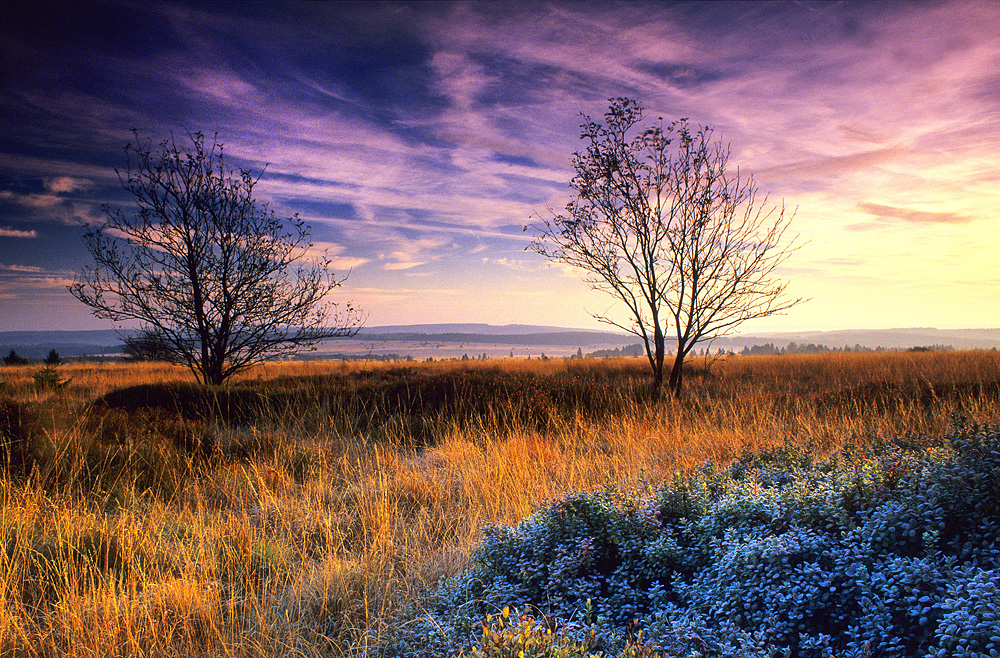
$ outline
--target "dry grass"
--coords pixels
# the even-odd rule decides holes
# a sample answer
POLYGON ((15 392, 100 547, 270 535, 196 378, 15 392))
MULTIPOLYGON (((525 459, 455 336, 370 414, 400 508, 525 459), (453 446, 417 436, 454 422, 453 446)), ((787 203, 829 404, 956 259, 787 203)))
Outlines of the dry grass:
POLYGON ((726 461, 742 451, 789 440, 823 454, 865 437, 944 432, 955 410, 984 422, 1000 421, 1000 356, 995 352, 936 352, 735 358, 715 363, 709 372, 694 363, 683 399, 655 399, 648 393, 641 361, 526 361, 368 365, 314 362, 270 364, 246 374, 233 389, 286 395, 284 407, 253 396, 256 407, 236 421, 210 415, 186 417, 164 408, 110 409, 93 401, 120 388, 191 380, 184 370, 162 365, 71 364, 59 370, 70 382, 63 391, 41 390, 33 383, 34 366, 0 369, 5 475, 0 482, 0 654, 16 656, 261 656, 368 655, 396 611, 439 578, 461 569, 484 521, 515 522, 562 491, 603 486, 609 479, 626 487, 661 479, 709 460, 726 461), (430 399, 447 384, 454 396, 430 399))

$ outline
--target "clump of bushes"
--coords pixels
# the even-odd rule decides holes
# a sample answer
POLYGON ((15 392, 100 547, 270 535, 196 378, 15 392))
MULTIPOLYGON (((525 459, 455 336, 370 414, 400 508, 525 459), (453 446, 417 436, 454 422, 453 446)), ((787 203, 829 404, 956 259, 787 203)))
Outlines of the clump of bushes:
POLYGON ((296 402, 326 407, 332 412, 349 411, 351 428, 364 433, 382 427, 390 420, 397 421, 415 445, 430 445, 439 434, 442 425, 467 428, 491 419, 502 427, 531 428, 542 433, 579 414, 588 418, 601 418, 620 413, 640 402, 649 400, 650 393, 642 378, 624 377, 599 381, 583 369, 554 376, 527 372, 507 371, 499 367, 457 368, 439 371, 407 367, 360 371, 344 375, 280 378, 267 383, 270 394, 292 395, 296 402))
POLYGON ((513 428, 529 427, 544 432, 578 416, 598 418, 619 414, 650 396, 649 388, 629 378, 597 381, 587 372, 550 376, 505 371, 499 368, 459 368, 439 372, 403 367, 342 374, 279 378, 262 382, 249 382, 234 386, 210 387, 178 382, 143 384, 109 392, 93 403, 94 413, 102 414, 109 410, 134 411, 155 409, 178 418, 237 426, 266 423, 291 417, 302 423, 320 417, 346 434, 380 434, 388 427, 396 428, 401 438, 416 446, 432 445, 449 427, 481 427, 484 423, 513 428))
POLYGON ((848 448, 821 462, 788 445, 762 454, 745 455, 723 471, 707 466, 694 476, 680 476, 658 488, 628 493, 612 489, 567 495, 515 527, 489 526, 467 572, 445 582, 399 626, 403 629, 383 646, 385 655, 515 655, 538 631, 530 622, 505 635, 483 632, 483 620, 507 608, 529 619, 543 619, 555 638, 544 645, 562 651, 531 655, 619 655, 630 648, 676 656, 953 656, 1000 655, 1000 428, 974 425, 956 417, 953 432, 941 438, 913 437, 848 448))

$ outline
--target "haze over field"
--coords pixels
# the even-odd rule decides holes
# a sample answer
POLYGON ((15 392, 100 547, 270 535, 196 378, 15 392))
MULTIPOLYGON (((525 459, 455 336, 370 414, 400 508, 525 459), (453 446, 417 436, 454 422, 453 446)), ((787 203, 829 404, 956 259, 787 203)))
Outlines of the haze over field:
POLYGON ((580 272, 558 268, 525 249, 532 215, 567 203, 571 153, 579 148, 580 111, 599 118, 611 97, 635 96, 656 116, 709 124, 732 145, 732 163, 753 174, 772 202, 798 209, 792 228, 806 242, 781 268, 791 295, 812 298, 784 315, 743 326, 747 336, 792 331, 934 326, 943 329, 996 326, 1000 247, 993 238, 1000 220, 1000 3, 944 0, 918 3, 327 3, 39 2, 5 11, 0 38, 0 330, 109 329, 64 289, 87 260, 81 225, 102 220, 101 203, 128 204, 115 175, 131 127, 154 140, 189 130, 216 131, 234 165, 267 170, 257 191, 282 216, 297 212, 312 224, 316 246, 329 249, 340 272, 352 272, 340 295, 367 310, 371 326, 451 322, 513 323, 603 329, 587 312, 605 312, 612 300, 587 289, 580 272))

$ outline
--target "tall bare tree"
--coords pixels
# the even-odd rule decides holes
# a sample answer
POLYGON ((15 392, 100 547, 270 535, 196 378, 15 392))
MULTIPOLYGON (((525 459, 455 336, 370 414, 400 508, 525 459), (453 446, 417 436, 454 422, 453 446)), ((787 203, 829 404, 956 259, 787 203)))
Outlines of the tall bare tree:
POLYGON ((714 141, 712 128, 700 127, 693 131, 684 120, 676 124, 676 149, 667 166, 667 189, 670 200, 668 240, 673 276, 661 299, 673 321, 676 349, 668 385, 675 394, 682 389, 684 360, 696 344, 729 334, 743 322, 780 313, 802 302, 801 298, 789 299, 784 295, 788 284, 774 273, 796 248, 794 238, 786 240, 786 232, 795 213, 787 214, 784 206, 769 206, 766 195, 761 198, 752 176, 728 169, 730 148, 714 141))
POLYGON ((772 275, 795 247, 782 241, 790 219, 783 211, 763 210, 766 198, 759 205, 752 177, 727 174, 729 151, 713 143, 711 129, 691 130, 685 119, 664 126, 662 119, 643 128, 644 109, 635 99, 614 98, 601 124, 584 115, 581 138, 587 141, 586 149, 573 155, 574 175, 569 186, 576 192, 563 213, 543 219, 529 248, 550 259, 587 271, 587 283, 625 303, 627 320, 621 322, 608 313, 594 315, 597 319, 632 333, 642 339, 655 387, 662 386, 666 332, 672 319, 677 348, 668 384, 675 395, 681 391, 683 361, 696 344, 729 332, 745 320, 779 313, 802 300, 784 300, 785 284, 772 275))
MULTIPOLYGON (((217 384, 263 360, 309 348, 322 339, 355 334, 364 318, 351 304, 339 308, 324 298, 344 281, 331 272, 329 257, 311 254, 310 228, 297 216, 283 219, 255 200, 252 192, 260 177, 242 168, 237 175, 227 167, 221 143, 206 141, 202 133, 189 134, 190 148, 182 150, 173 139, 161 142, 156 151, 134 131, 135 142, 125 146, 127 165, 125 171, 116 170, 123 187, 136 198, 135 213, 127 213, 105 206, 106 221, 98 227, 89 227, 83 239, 95 263, 85 268, 68 290, 97 315, 117 323, 138 324, 140 336, 153 337, 167 359, 186 364, 202 383, 217 384)), ((127 342, 137 334, 119 330, 127 342)))
POLYGON ((545 218, 529 248, 550 259, 579 268, 589 273, 584 280, 593 288, 605 292, 625 303, 630 321, 621 323, 608 314, 596 314, 596 319, 634 334, 642 340, 656 386, 662 383, 665 352, 665 328, 661 301, 672 279, 674 264, 669 254, 667 178, 672 127, 654 126, 635 135, 635 128, 643 117, 643 108, 633 100, 620 98, 612 103, 602 125, 584 114, 581 138, 587 141, 586 149, 573 155, 574 176, 569 183, 575 194, 565 209, 566 213, 545 218))

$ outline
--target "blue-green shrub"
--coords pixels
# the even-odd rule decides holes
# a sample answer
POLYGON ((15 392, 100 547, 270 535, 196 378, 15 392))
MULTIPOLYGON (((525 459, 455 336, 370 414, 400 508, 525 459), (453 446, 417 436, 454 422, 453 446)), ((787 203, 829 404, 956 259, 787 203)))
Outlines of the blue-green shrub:
POLYGON ((514 527, 489 526, 467 572, 442 584, 420 609, 411 610, 402 630, 382 647, 385 654, 441 656, 481 648, 482 619, 506 607, 545 620, 567 646, 586 646, 595 654, 620 655, 640 632, 656 651, 675 656, 858 656, 1000 656, 1000 430, 956 420, 954 432, 942 438, 912 437, 845 450, 820 463, 793 446, 743 457, 721 472, 707 466, 694 477, 677 477, 656 491, 624 493, 614 489, 570 494, 514 527))

